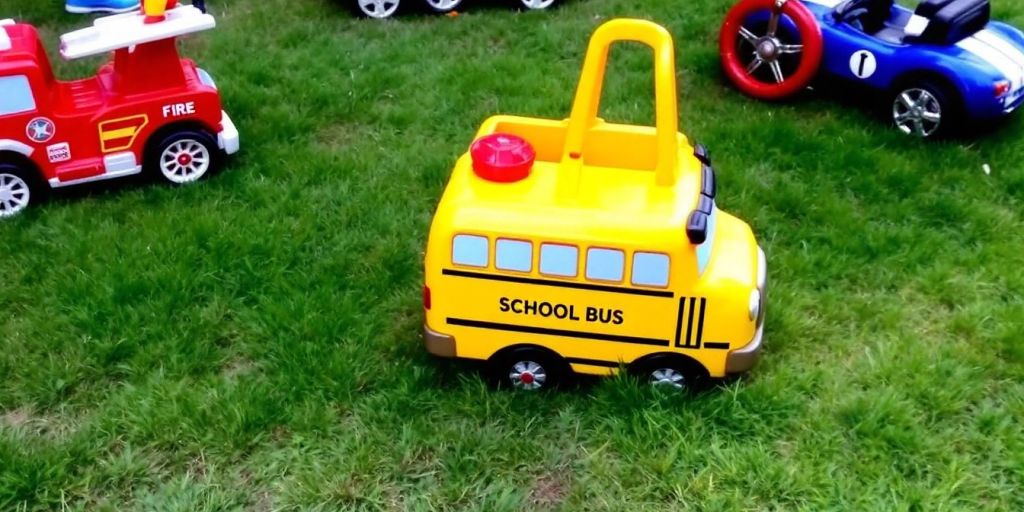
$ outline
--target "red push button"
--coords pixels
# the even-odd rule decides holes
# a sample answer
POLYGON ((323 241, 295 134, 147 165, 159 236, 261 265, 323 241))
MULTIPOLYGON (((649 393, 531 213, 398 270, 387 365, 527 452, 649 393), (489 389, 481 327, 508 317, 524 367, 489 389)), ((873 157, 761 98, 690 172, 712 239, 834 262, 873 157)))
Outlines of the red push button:
POLYGON ((536 157, 536 153, 530 144, 524 139, 514 135, 497 133, 482 137, 473 143, 470 150, 474 170, 479 177, 490 181, 506 183, 518 181, 528 177, 536 157))

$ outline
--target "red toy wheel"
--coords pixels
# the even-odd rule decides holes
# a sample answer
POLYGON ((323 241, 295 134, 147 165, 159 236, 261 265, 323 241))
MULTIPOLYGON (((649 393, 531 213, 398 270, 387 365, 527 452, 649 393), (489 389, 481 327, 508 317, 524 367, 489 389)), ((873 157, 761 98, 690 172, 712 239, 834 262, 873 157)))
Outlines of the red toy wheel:
POLYGON ((798 0, 742 0, 729 11, 720 33, 720 53, 725 73, 742 92, 759 99, 777 100, 792 96, 806 87, 817 73, 822 58, 823 48, 821 29, 810 10, 798 0))

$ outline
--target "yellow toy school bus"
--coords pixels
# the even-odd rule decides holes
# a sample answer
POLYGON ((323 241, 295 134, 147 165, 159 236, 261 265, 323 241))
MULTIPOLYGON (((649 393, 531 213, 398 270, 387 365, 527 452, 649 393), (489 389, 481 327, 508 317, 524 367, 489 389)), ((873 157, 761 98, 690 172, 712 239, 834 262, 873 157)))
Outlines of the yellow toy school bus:
POLYGON ((655 383, 682 388, 700 379, 742 372, 752 367, 762 347, 767 261, 746 223, 716 208, 714 173, 706 150, 678 132, 674 54, 671 35, 661 26, 641 20, 613 20, 600 27, 591 39, 570 119, 559 121, 497 115, 484 123, 470 152, 459 159, 433 219, 425 260, 425 346, 434 355, 488 361, 499 379, 522 389, 550 387, 574 372, 609 376, 624 367, 655 383), (597 117, 609 48, 616 41, 642 42, 655 51, 656 128, 611 124, 597 117))

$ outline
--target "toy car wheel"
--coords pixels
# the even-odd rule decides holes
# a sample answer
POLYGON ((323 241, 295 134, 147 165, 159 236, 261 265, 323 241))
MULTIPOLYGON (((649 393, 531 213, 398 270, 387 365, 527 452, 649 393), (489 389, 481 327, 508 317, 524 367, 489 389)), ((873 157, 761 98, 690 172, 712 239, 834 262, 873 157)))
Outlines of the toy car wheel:
POLYGON ((461 4, 463 0, 425 0, 427 7, 433 12, 441 14, 449 13, 455 11, 461 4))
POLYGON ((519 0, 520 5, 525 9, 530 10, 543 10, 549 8, 554 4, 556 0, 519 0))
POLYGON ((147 163, 151 173, 156 172, 164 180, 173 184, 179 185, 198 181, 210 172, 215 166, 218 156, 216 143, 211 136, 203 132, 186 130, 172 134, 160 142, 156 147, 147 163))
POLYGON ((779 100, 793 95, 807 87, 818 71, 823 56, 823 41, 820 27, 807 7, 798 1, 776 0, 741 0, 729 12, 720 32, 720 54, 725 74, 742 92, 756 98, 767 100, 779 100))
POLYGON ((666 355, 667 356, 654 356, 641 361, 630 368, 630 373, 657 388, 684 391, 692 391, 699 390, 708 380, 708 373, 700 364, 686 358, 666 355))
POLYGON ((391 17, 398 11, 400 4, 400 0, 354 0, 354 4, 356 13, 367 18, 384 19, 391 17))
POLYGON ((31 205, 40 201, 45 193, 46 187, 42 184, 34 171, 23 166, 9 163, 0 163, 0 218, 12 217, 21 213, 31 205))
POLYGON ((528 347, 522 347, 500 354, 491 363, 494 376, 499 385, 510 385, 514 388, 529 391, 537 391, 558 386, 566 379, 569 370, 565 362, 553 354, 543 349, 528 347))
POLYGON ((950 133, 956 124, 956 116, 952 103, 948 100, 949 96, 942 88, 928 82, 898 88, 892 103, 892 118, 895 125, 902 133, 923 138, 930 138, 950 133))

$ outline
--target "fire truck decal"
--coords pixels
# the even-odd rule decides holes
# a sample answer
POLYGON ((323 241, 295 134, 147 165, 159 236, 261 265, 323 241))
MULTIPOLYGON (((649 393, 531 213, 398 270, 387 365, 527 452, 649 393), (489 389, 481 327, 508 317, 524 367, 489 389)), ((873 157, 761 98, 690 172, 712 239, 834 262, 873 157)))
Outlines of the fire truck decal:
POLYGON ((149 120, 147 115, 143 114, 101 122, 98 126, 102 152, 105 153, 128 150, 133 146, 138 135, 146 125, 148 125, 149 120))
POLYGON ((31 140, 38 143, 45 143, 52 139, 56 131, 54 123, 50 119, 43 117, 32 118, 26 126, 26 136, 31 140))
POLYGON ((46 147, 49 162, 53 163, 57 163, 71 160, 70 144, 65 142, 51 145, 46 147))

